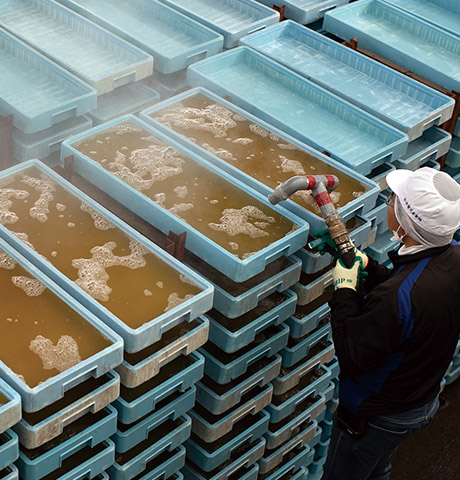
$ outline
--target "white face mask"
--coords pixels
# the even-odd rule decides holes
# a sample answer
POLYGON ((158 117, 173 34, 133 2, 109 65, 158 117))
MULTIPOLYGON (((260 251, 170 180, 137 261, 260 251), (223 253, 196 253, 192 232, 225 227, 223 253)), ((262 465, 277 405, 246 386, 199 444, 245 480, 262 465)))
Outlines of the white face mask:
POLYGON ((406 236, 405 232, 404 235, 400 236, 398 232, 401 227, 402 229, 401 225, 399 225, 396 231, 392 230, 393 235, 390 239, 391 241, 398 242, 402 243, 404 238, 406 236))

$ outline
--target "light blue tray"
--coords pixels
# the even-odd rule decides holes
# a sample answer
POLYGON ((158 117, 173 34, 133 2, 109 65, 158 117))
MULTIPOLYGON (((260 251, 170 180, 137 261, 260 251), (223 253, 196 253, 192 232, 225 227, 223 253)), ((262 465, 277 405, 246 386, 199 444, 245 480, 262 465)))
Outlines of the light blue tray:
POLYGON ((270 383, 262 387, 254 387, 242 398, 240 403, 223 413, 218 415, 211 414, 198 403, 189 414, 192 420, 192 433, 202 441, 209 443, 215 442, 231 432, 237 423, 244 418, 252 420, 257 413, 270 403, 273 391, 273 387, 270 383))
POLYGON ((326 408, 326 402, 332 398, 335 385, 331 382, 318 396, 312 395, 307 397, 301 402, 297 406, 294 412, 280 424, 274 422, 269 424, 268 431, 264 434, 267 444, 267 449, 274 449, 280 446, 287 441, 292 435, 293 430, 306 423, 315 420, 319 420, 326 408))
POLYGON ((453 137, 449 152, 446 158, 445 163, 448 167, 456 168, 460 167, 460 137, 453 137))
POLYGON ((122 384, 127 387, 133 388, 138 386, 152 378, 158 374, 162 366, 166 364, 181 355, 188 355, 204 344, 208 341, 209 327, 209 321, 205 316, 201 316, 191 322, 182 322, 178 325, 164 333, 161 340, 141 351, 133 354, 128 354, 125 352, 123 363, 117 367, 117 371, 120 375, 122 384))
POLYGON ((419 137, 426 129, 433 125, 441 125, 451 117, 455 103, 453 99, 347 47, 316 32, 293 22, 287 21, 246 38, 240 43, 251 47, 271 57, 312 81, 404 132, 408 135, 409 141, 419 137))
POLYGON ((159 456, 154 458, 149 462, 147 462, 145 470, 145 475, 133 477, 137 480, 155 480, 159 479, 176 480, 183 480, 183 475, 177 471, 184 466, 186 453, 184 446, 180 446, 170 451, 162 452, 159 456))
POLYGON ((356 36, 360 47, 372 51, 381 56, 449 90, 460 91, 460 44, 458 38, 395 7, 377 0, 362 0, 339 8, 326 14, 324 20, 324 28, 328 31, 347 41, 356 36))
POLYGON ((123 340, 95 316, 71 297, 61 288, 34 266, 19 253, 0 238, 0 249, 11 257, 30 273, 32 278, 37 279, 80 315, 90 324, 97 328, 112 344, 88 358, 32 388, 24 382, 4 363, 0 362, 0 377, 14 389, 21 396, 22 409, 29 413, 39 410, 63 397, 65 391, 91 377, 97 377, 111 370, 121 363, 123 352, 123 340))
MULTIPOLYGON (((327 11, 343 4, 348 3, 349 0, 283 0, 282 4, 285 8, 283 17, 291 19, 303 25, 308 24, 322 18, 327 11)), ((273 0, 256 0, 270 7, 274 5, 273 0)))
POLYGON ((281 358, 278 354, 270 358, 264 358, 255 364, 251 365, 245 373, 233 381, 224 385, 219 385, 207 376, 197 383, 197 404, 201 405, 206 408, 209 412, 216 415, 224 413, 239 403, 244 395, 256 386, 262 387, 275 378, 279 373, 281 365, 281 358))
POLYGON ((19 473, 16 466, 12 464, 10 465, 4 469, 4 476, 1 477, 1 480, 18 480, 19 478, 19 473))
POLYGON ((21 445, 29 449, 34 449, 62 434, 64 427, 76 420, 88 412, 94 413, 104 408, 119 396, 120 386, 119 374, 112 370, 97 379, 89 379, 68 391, 60 401, 55 402, 39 412, 31 413, 23 412, 23 417, 19 423, 12 428, 18 434, 21 445))
POLYGON ((188 457, 185 465, 182 471, 184 475, 185 480, 227 480, 235 476, 238 471, 238 480, 256 480, 258 476, 258 469, 257 460, 262 457, 265 449, 265 440, 261 438, 251 444, 246 444, 244 452, 237 451, 230 455, 229 464, 225 466, 220 466, 211 472, 207 472, 199 467, 188 457))
POLYGON ((294 474, 298 469, 306 467, 310 465, 314 458, 314 450, 307 445, 305 445, 296 456, 295 456, 279 468, 275 468, 274 472, 267 472, 270 474, 263 479, 266 480, 278 480, 282 479, 284 475, 294 474))
POLYGON ((383 233, 388 230, 387 216, 387 212, 388 208, 385 202, 387 196, 382 193, 379 196, 377 200, 377 206, 371 211, 366 214, 365 217, 372 222, 371 230, 377 228, 377 234, 383 233))
POLYGON ((365 253, 370 256, 378 262, 382 264, 390 260, 388 258, 388 253, 397 249, 400 244, 399 242, 391 241, 390 239, 394 234, 388 230, 383 233, 377 236, 375 242, 366 249, 365 253))
POLYGON ((436 160, 447 153, 451 144, 451 135, 446 131, 436 127, 432 127, 424 132, 422 136, 413 141, 408 144, 408 148, 406 153, 398 159, 393 162, 396 167, 411 170, 415 170, 430 160, 436 160))
POLYGON ((133 82, 98 97, 97 104, 97 108, 87 114, 92 119, 94 127, 95 126, 123 115, 137 112, 152 105, 160 99, 160 93, 141 82, 133 82))
POLYGON ((96 107, 96 91, 71 74, 5 31, 0 29, 0 69, 2 73, 0 77, 0 115, 13 115, 13 125, 25 133, 32 133, 47 129, 60 122, 86 113, 96 107), (34 91, 34 95, 29 94, 34 91))
POLYGON ((277 325, 284 321, 294 313, 297 301, 297 296, 291 290, 287 290, 280 293, 276 292, 267 297, 259 302, 258 306, 253 310, 237 318, 231 319, 220 314, 215 310, 210 311, 206 315, 210 323, 209 340, 227 353, 232 353, 237 351, 244 347, 253 341, 256 335, 261 332, 270 325, 277 325))
POLYGON ((119 422, 117 432, 111 437, 115 444, 117 453, 123 453, 134 447, 148 438, 150 431, 158 427, 169 419, 174 421, 179 417, 189 412, 193 407, 195 403, 196 388, 193 386, 183 393, 175 395, 174 398, 168 397, 168 401, 154 410, 151 415, 143 418, 134 424, 126 425, 119 422))
POLYGON ((239 47, 192 65, 187 72, 188 85, 206 87, 221 95, 230 95, 231 101, 320 151, 326 151, 336 160, 360 173, 367 174, 378 165, 398 157, 406 151, 408 138, 405 134, 322 88, 271 59, 247 47, 239 47))
POLYGON ((215 381, 221 384, 227 383, 245 373, 248 367, 259 359, 265 356, 269 357, 274 355, 280 351, 287 343, 289 332, 289 328, 284 324, 268 327, 263 333, 262 343, 256 336, 255 341, 235 354, 228 354, 209 343, 200 349, 200 353, 205 357, 205 373, 215 381))
POLYGON ((19 422, 21 418, 21 398, 18 392, 17 392, 10 387, 8 383, 0 379, 0 393, 7 398, 7 402, 0 405, 0 434, 19 422))
POLYGON ((389 163, 385 163, 373 170, 373 171, 367 176, 375 182, 380 186, 381 191, 387 190, 388 186, 386 182, 386 175, 397 168, 394 165, 389 163))
POLYGON ((153 68, 153 60, 150 55, 73 12, 51 0, 1 0, 0 5, 0 26, 7 30, 39 51, 95 88, 99 95, 110 91, 117 87, 151 75, 153 68))
POLYGON ((264 7, 254 0, 160 0, 165 4, 170 6, 205 25, 215 31, 220 33, 224 38, 224 47, 228 49, 237 46, 239 39, 243 36, 260 29, 278 22, 279 20, 279 14, 275 10, 264 7))
POLYGON ((222 51, 223 45, 223 40, 222 36, 187 17, 155 0, 58 0, 59 2, 107 29, 127 41, 152 55, 154 59, 154 69, 164 73, 170 73, 180 70, 197 61, 222 51))
POLYGON ((19 455, 19 442, 18 437, 15 432, 10 429, 1 434, 4 440, 0 448, 0 471, 16 461, 19 455))
MULTIPOLYGON (((38 480, 52 472, 62 467, 64 460, 80 451, 86 446, 92 448, 107 439, 116 432, 117 416, 117 411, 110 405, 96 415, 95 420, 87 420, 90 425, 77 433, 67 437, 64 432, 64 441, 51 448, 47 447, 37 457, 32 458, 27 454, 25 449, 21 448, 17 464, 22 480, 38 480)), ((72 429, 72 426, 67 426, 66 429, 72 429)), ((29 453, 35 454, 33 450, 29 453)))
MULTIPOLYGON (((373 182, 356 172, 322 154, 305 144, 260 119, 208 90, 198 87, 189 90, 159 103, 141 112, 140 117, 216 166, 224 170, 236 178, 264 195, 270 194, 280 181, 284 181, 292 175, 281 174, 277 177, 274 173, 281 166, 274 163, 270 171, 270 179, 260 173, 257 178, 234 166, 231 160, 227 161, 212 153, 204 147, 204 140, 200 140, 200 128, 193 128, 192 122, 186 136, 174 131, 174 126, 170 127, 163 124, 156 118, 162 111, 166 114, 169 108, 198 95, 202 95, 208 98, 211 104, 216 104, 248 121, 248 125, 255 124, 267 132, 267 136, 278 140, 264 143, 264 150, 254 155, 260 155, 266 158, 271 155, 270 147, 275 143, 291 144, 286 148, 293 148, 305 152, 305 171, 309 166, 309 155, 322 162, 316 167, 315 174, 336 174, 342 178, 347 177, 361 184, 363 192, 360 196, 338 208, 338 212, 342 219, 346 220, 354 216, 371 209, 375 202, 378 190, 373 182), (195 142, 189 139, 195 137, 195 142)), ((293 213, 309 222, 312 231, 324 228, 325 224, 321 216, 306 209, 300 204, 289 199, 281 204, 293 213)), ((225 152, 227 140, 233 139, 222 137, 219 144, 225 152)), ((245 162, 251 165, 251 160, 247 157, 245 162)), ((211 147, 218 151, 215 143, 211 147)), ((255 158, 253 162, 257 162, 261 159, 255 158)), ((336 192, 340 192, 340 185, 336 192)))
POLYGON ((93 123, 89 116, 80 116, 60 122, 45 130, 36 133, 26 134, 19 129, 15 129, 12 136, 13 144, 13 155, 16 160, 20 162, 32 159, 44 159, 54 153, 60 151, 62 141, 70 136, 86 130, 92 127, 93 123))
MULTIPOLYGON (((277 206, 273 207, 265 196, 259 194, 221 170, 201 159, 198 155, 184 147, 149 125, 133 116, 126 116, 94 128, 63 143, 61 154, 61 159, 74 155, 73 167, 75 171, 115 199, 125 205, 135 213, 167 235, 171 231, 178 233, 186 232, 185 247, 211 265, 218 269, 237 282, 242 282, 262 271, 269 262, 283 255, 290 255, 302 247, 305 243, 308 235, 309 225, 304 221, 282 207, 277 206), (125 122, 131 123, 138 128, 143 128, 152 138, 152 143, 164 146, 164 142, 184 155, 184 160, 204 167, 208 176, 202 180, 204 189, 206 181, 222 182, 222 189, 227 189, 228 194, 237 193, 241 204, 257 200, 267 207, 267 212, 279 219, 291 221, 298 228, 242 260, 232 253, 212 240, 196 228, 192 227, 175 215, 159 205, 155 201, 126 183, 78 150, 72 145, 125 122)), ((203 221, 203 230, 207 231, 207 222, 203 221)), ((203 197, 207 192, 203 190, 203 197)))
POLYGON ((152 461, 164 451, 171 451, 178 448, 190 434, 191 420, 186 414, 173 421, 167 422, 167 425, 163 425, 163 432, 160 434, 154 429, 150 431, 148 438, 127 452, 123 453, 117 453, 114 464, 108 468, 108 473, 111 480, 129 480, 145 471, 148 463, 152 461))
POLYGON ((193 459, 194 463, 206 472, 210 472, 231 458, 231 452, 240 446, 248 442, 254 442, 264 434, 267 429, 270 417, 266 411, 262 410, 253 416, 248 420, 244 419, 237 424, 231 432, 219 439, 218 443, 205 443, 198 437, 193 434, 190 439, 186 441, 187 456, 193 459))
POLYGON ((120 395, 113 404, 118 412, 118 420, 125 424, 130 424, 138 420, 152 412, 160 402, 177 392, 184 392, 195 384, 202 378, 204 370, 204 357, 196 351, 185 357, 179 357, 163 367, 158 375, 149 381, 132 390, 126 387, 121 387, 120 395))
POLYGON ((306 274, 302 272, 299 282, 298 282, 290 288, 297 294, 298 301, 298 305, 306 305, 324 294, 327 288, 333 284, 332 273, 332 265, 331 265, 320 271, 313 274, 306 274))
POLYGON ((416 16, 440 28, 460 37, 460 4, 454 0, 384 0, 388 3, 392 4, 398 8, 416 16))
MULTIPOLYGON (((97 316, 101 320, 124 338, 124 349, 130 353, 140 350, 160 339, 163 332, 171 328, 185 319, 192 319, 209 310, 212 304, 213 288, 207 281, 193 272, 181 263, 127 225, 110 212, 102 207, 89 197, 39 161, 29 161, 0 172, 0 178, 5 178, 16 175, 32 166, 38 169, 51 178, 59 185, 99 213, 113 225, 144 246, 163 262, 192 280, 202 291, 175 307, 135 329, 128 326, 92 297, 61 273, 50 263, 45 260, 36 252, 22 242, 4 226, 0 226, 0 236, 4 239, 55 282, 72 297, 97 316)), ((46 224, 31 220, 35 232, 41 227, 46 234, 46 224)))
POLYGON ((256 308, 258 303, 275 291, 283 292, 298 281, 301 273, 302 261, 295 256, 279 258, 267 265, 264 271, 244 282, 235 282, 201 260, 197 257, 186 252, 184 261, 189 266, 208 279, 214 287, 214 300, 213 307, 222 314, 229 318, 237 318, 256 308))

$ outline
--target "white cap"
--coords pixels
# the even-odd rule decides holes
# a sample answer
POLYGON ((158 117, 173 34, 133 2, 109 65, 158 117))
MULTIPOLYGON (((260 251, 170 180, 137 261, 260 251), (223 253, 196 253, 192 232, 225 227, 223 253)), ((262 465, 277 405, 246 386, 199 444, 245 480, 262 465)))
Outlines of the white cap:
POLYGON ((439 246, 447 244, 452 240, 454 234, 460 225, 460 186, 449 174, 427 167, 423 167, 415 171, 401 169, 390 172, 386 177, 387 184, 396 195, 399 201, 395 210, 396 218, 409 236, 422 243, 431 246, 439 246))

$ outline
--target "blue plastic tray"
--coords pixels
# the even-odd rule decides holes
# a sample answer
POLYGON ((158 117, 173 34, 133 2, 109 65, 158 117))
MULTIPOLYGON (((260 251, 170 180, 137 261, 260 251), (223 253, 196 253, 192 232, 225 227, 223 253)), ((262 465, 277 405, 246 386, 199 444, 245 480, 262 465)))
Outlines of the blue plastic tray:
POLYGON ((415 170, 430 160, 435 160, 441 157, 447 153, 451 144, 451 135, 446 131, 436 127, 432 127, 424 132, 422 136, 413 141, 408 144, 408 148, 406 153, 398 159, 394 161, 394 165, 398 168, 413 170, 415 170))
POLYGON ((375 242, 366 249, 365 253, 375 259, 377 262, 382 263, 388 261, 388 253, 397 249, 400 245, 400 243, 389 240, 394 234, 388 230, 383 233, 377 236, 375 242))
POLYGON ((326 14, 324 18, 324 28, 328 31, 347 41, 356 36, 360 47, 367 49, 449 90, 460 91, 460 45, 458 38, 387 3, 376 0, 364 0, 359 2, 347 5, 326 14))
POLYGON ((381 191, 387 190, 388 186, 386 182, 386 175, 397 168, 393 165, 395 164, 385 163, 373 170, 373 171, 367 176, 380 186, 381 191))
POLYGON ((199 350, 205 358, 205 373, 215 381, 221 384, 227 383, 245 373, 248 367, 253 363, 265 356, 269 357, 279 352, 287 343, 289 332, 289 328, 284 324, 277 326, 270 326, 263 332, 257 336, 254 342, 238 352, 231 354, 226 353, 209 343, 199 350))
POLYGON ((237 46, 239 39, 245 35, 273 24, 279 22, 279 13, 272 9, 266 8, 259 3, 253 0, 160 0, 165 4, 170 6, 221 34, 224 38, 224 47, 228 49, 237 46))
POLYGON ((5 382, 0 379, 0 394, 5 397, 5 403, 0 403, 0 434, 19 422, 21 418, 21 398, 19 394, 5 382))
MULTIPOLYGON (((308 24, 322 18, 327 11, 343 4, 348 3, 349 0, 283 0, 282 4, 285 8, 283 17, 291 19, 301 24, 308 24)), ((274 6, 273 0, 256 0, 270 7, 274 6)))
MULTIPOLYGON (((290 343, 281 352, 284 367, 290 367, 309 358, 311 364, 327 363, 334 359, 334 348, 330 341, 331 339, 331 330, 330 323, 326 322, 324 325, 316 329, 298 341, 290 343), (310 350, 313 346, 317 346, 315 350, 322 348, 320 352, 313 354, 310 350)), ((307 364, 304 369, 308 369, 307 364)))
POLYGON ((244 374, 233 381, 224 385, 219 385, 207 376, 197 383, 197 403, 205 408, 211 413, 217 415, 221 414, 238 404, 246 393, 255 387, 262 387, 275 378, 279 373, 281 365, 281 358, 278 354, 270 358, 263 358, 255 364, 252 364, 244 374))
MULTIPOLYGON (((82 418, 87 426, 82 430, 80 429, 69 438, 64 431, 64 440, 59 443, 59 436, 56 440, 56 445, 52 446, 48 444, 37 451, 36 449, 27 454, 25 449, 21 448, 17 464, 22 479, 27 480, 38 480, 57 469, 63 466, 63 461, 67 458, 76 453, 86 446, 93 447, 107 439, 116 432, 117 412, 110 404, 97 414, 88 414, 82 418)), ((65 429, 73 431, 72 424, 65 429)))
POLYGON ((158 427, 169 419, 174 420, 187 413, 192 409, 195 403, 196 389, 193 385, 192 387, 183 393, 177 393, 174 395, 170 396, 149 415, 134 423, 135 424, 125 425, 119 422, 117 431, 111 439, 114 441, 117 452, 122 453, 126 452, 148 438, 150 431, 158 427))
POLYGON ((297 302, 297 297, 291 290, 286 290, 281 293, 276 292, 261 300, 256 308, 245 314, 237 318, 231 319, 222 315, 215 309, 205 315, 209 320, 210 327, 209 336, 209 340, 227 353, 232 353, 237 351, 246 346, 253 341, 256 335, 261 332, 270 325, 277 325, 283 322, 294 313, 297 302))
POLYGON ((238 473, 238 480, 256 480, 258 475, 258 469, 257 460, 262 457, 265 449, 265 441, 262 437, 251 444, 246 444, 243 453, 239 449, 231 455, 228 463, 225 467, 221 466, 209 473, 198 467, 189 457, 182 471, 186 480, 227 480, 238 473))
POLYGON ((458 137, 460 136, 460 117, 457 118, 459 119, 457 119, 454 131, 454 135, 458 137))
POLYGON ((433 125, 441 125, 451 117, 455 103, 453 99, 347 47, 318 33, 293 22, 288 21, 243 39, 242 44, 249 46, 271 57, 312 81, 404 132, 408 135, 409 141, 419 137, 426 129, 433 125))
POLYGON ((154 71, 152 77, 150 77, 150 87, 157 89, 160 93, 162 98, 167 98, 176 94, 188 88, 186 81, 186 68, 181 70, 170 74, 164 74, 155 70, 154 71))
POLYGON ((18 437, 15 432, 10 429, 1 434, 3 438, 4 442, 0 448, 0 471, 16 461, 19 455, 19 444, 18 437))
POLYGON ((455 35, 460 36, 460 6, 457 1, 447 0, 386 0, 386 2, 391 4, 432 24, 455 35))
POLYGON ((334 159, 360 173, 367 174, 378 165, 398 157, 406 151, 408 140, 407 135, 385 123, 267 57, 247 47, 240 47, 192 65, 187 72, 187 79, 190 86, 205 86, 218 94, 231 96, 231 101, 320 151, 327 151, 334 159))
MULTIPOLYGON (((74 170, 102 190, 129 208, 135 213, 167 235, 171 231, 178 233, 186 232, 185 247, 202 258, 206 262, 222 271, 235 281, 242 282, 262 271, 269 262, 283 255, 290 255, 302 247, 305 243, 308 235, 309 225, 282 207, 273 207, 265 196, 259 194, 202 159, 194 153, 134 116, 125 116, 76 136, 62 144, 61 158, 74 155, 74 170), (210 230, 205 220, 198 229, 191 226, 147 196, 121 180, 115 175, 82 153, 73 145, 103 132, 107 132, 118 125, 137 128, 144 132, 151 142, 164 148, 164 143, 177 150, 184 162, 189 162, 193 165, 197 164, 204 168, 203 177, 198 179, 203 187, 203 196, 206 202, 207 182, 219 182, 222 191, 226 190, 228 195, 236 194, 239 198, 240 205, 244 206, 258 200, 260 207, 280 222, 291 222, 298 228, 258 250, 247 258, 243 260, 231 252, 231 246, 226 249, 208 237, 210 230)), ((218 222, 219 218, 207 219, 218 222)), ((149 181, 150 173, 144 178, 149 181)), ((236 240, 239 236, 231 238, 236 240)))
POLYGON ((158 375, 149 381, 134 389, 130 389, 126 387, 121 387, 120 395, 113 404, 118 412, 118 417, 119 421, 125 424, 130 424, 138 420, 152 412, 160 402, 176 392, 184 392, 200 380, 203 376, 204 364, 204 357, 197 352, 194 352, 186 357, 179 357, 163 367, 158 375))
POLYGON ((243 419, 235 425, 231 432, 221 438, 216 442, 207 444, 198 437, 193 434, 190 439, 186 441, 187 456, 193 459, 193 462, 203 470, 209 472, 218 467, 223 463, 230 459, 232 451, 244 444, 248 442, 253 442, 262 436, 267 429, 270 417, 266 411, 262 410, 253 416, 243 419))
POLYGON ((146 468, 144 469, 145 475, 140 474, 134 478, 137 480, 155 480, 159 479, 176 480, 183 480, 184 477, 177 471, 184 466, 186 453, 184 446, 180 446, 170 452, 168 451, 163 452, 159 456, 154 458, 146 464, 146 468))
MULTIPOLYGON (((140 117, 210 162, 264 195, 270 194, 277 185, 295 174, 291 169, 284 173, 281 156, 272 154, 272 148, 281 143, 285 148, 284 152, 302 152, 302 156, 295 157, 302 160, 301 171, 305 173, 314 167, 314 174, 335 174, 342 180, 352 181, 353 188, 358 188, 361 194, 346 203, 342 200, 336 207, 342 219, 346 220, 372 208, 378 191, 374 183, 358 173, 335 161, 235 105, 203 88, 194 88, 155 105, 141 112, 140 117), (256 148, 246 147, 248 155, 243 162, 239 158, 236 165, 233 159, 229 160, 224 155, 229 141, 238 141, 239 131, 244 136, 243 123, 237 133, 232 133, 231 122, 225 136, 209 140, 209 136, 202 137, 203 125, 198 123, 198 127, 194 126, 194 110, 187 111, 187 107, 196 97, 201 98, 203 107, 200 113, 205 117, 205 125, 209 122, 219 122, 222 117, 222 123, 233 114, 247 121, 247 127, 249 131, 255 124, 261 136, 256 148), (179 117, 185 116, 190 122, 185 133, 175 132, 175 125, 168 114, 171 108, 179 117), (221 109, 221 116, 210 120, 206 111, 209 107, 215 105, 221 109), (267 165, 267 172, 262 169, 254 176, 252 164, 256 166, 267 165), (218 151, 214 155, 211 150, 218 151), (224 151, 219 153, 219 148, 224 151)), ((303 207, 306 203, 296 203, 292 198, 282 203, 288 210, 309 222, 311 230, 317 230, 325 227, 322 216, 303 207)), ((341 193, 340 184, 335 193, 341 193)), ((241 155, 245 154, 243 149, 241 155)))
POLYGON ((125 386, 131 388, 136 387, 157 375, 161 367, 180 355, 188 355, 206 343, 208 339, 209 327, 209 320, 205 317, 199 317, 191 322, 183 322, 164 333, 161 340, 141 351, 133 354, 129 354, 125 353, 123 363, 116 368, 121 378, 121 383, 125 386))
POLYGON ((274 472, 269 472, 269 475, 264 478, 264 480, 278 480, 282 479, 284 475, 294 474, 298 469, 309 466, 314 458, 314 450, 307 445, 305 445, 300 451, 300 452, 282 466, 279 468, 275 468, 274 472))
POLYGON ((191 420, 186 414, 173 421, 168 421, 163 425, 161 435, 156 429, 150 430, 148 438, 130 450, 124 453, 117 453, 115 460, 112 466, 107 469, 111 480, 129 480, 145 471, 148 463, 153 460, 165 451, 172 451, 182 444, 186 438, 190 436, 191 420))
POLYGON ((313 381, 310 381, 310 376, 304 377, 295 388, 291 390, 286 394, 279 396, 273 396, 272 403, 265 408, 270 414, 271 422, 279 422, 294 412, 298 404, 302 402, 308 396, 312 394, 318 395, 329 386, 331 378, 331 370, 323 364, 320 368, 321 375, 313 381))
POLYGON ((332 275, 332 266, 328 266, 326 269, 314 274, 302 274, 299 281, 290 288, 297 294, 298 304, 302 306, 311 302, 322 295, 327 288, 331 286, 333 282, 332 275))
POLYGON ((92 120, 95 126, 125 114, 135 113, 157 102, 160 98, 160 93, 141 82, 134 82, 127 85, 119 87, 111 92, 99 96, 97 102, 97 108, 91 111, 88 115, 92 120))
POLYGON ((197 61, 222 51, 223 45, 223 39, 220 35, 189 18, 155 0, 129 0, 121 2, 114 2, 110 0, 57 0, 61 3, 93 21, 153 56, 155 69, 165 73, 170 73, 180 70, 197 61))
POLYGON ((192 421, 192 433, 206 443, 215 442, 225 435, 231 432, 236 423, 244 417, 251 418, 249 414, 253 416, 270 403, 273 391, 273 386, 269 384, 262 387, 254 387, 243 397, 238 405, 219 415, 210 414, 205 408, 198 404, 195 407, 190 413, 192 421))
MULTIPOLYGON (((381 194, 379 195, 376 206, 374 209, 366 214, 364 217, 371 221, 372 225, 371 230, 377 229, 377 234, 383 233, 388 230, 387 215, 387 206, 385 202, 386 198, 386 194, 381 194)), ((376 240, 374 239, 371 243, 366 246, 368 246, 376 240)))
MULTIPOLYGON (((196 274, 120 220, 46 166, 40 161, 29 161, 1 172, 0 178, 12 178, 33 166, 49 177, 68 192, 92 208, 128 236, 144 246, 157 257, 161 267, 171 268, 193 281, 202 290, 192 297, 166 312, 136 328, 130 327, 106 308, 101 302, 97 301, 61 273, 49 262, 45 260, 39 254, 22 242, 4 226, 0 226, 0 237, 2 237, 29 260, 85 307, 111 328, 122 336, 124 340, 124 349, 131 353, 142 349, 160 339, 163 332, 173 327, 185 319, 192 319, 209 310, 212 304, 213 288, 206 280, 196 274)), ((30 219, 29 242, 33 242, 32 236, 37 234, 41 228, 46 235, 47 229, 46 224, 30 219)), ((64 223, 62 228, 67 228, 64 223)))
POLYGON ((30 450, 38 447, 58 436, 63 432, 63 428, 89 412, 94 413, 102 409, 112 402, 119 396, 120 386, 120 377, 115 371, 110 371, 96 379, 89 379, 66 392, 62 399, 35 413, 29 413, 23 412, 23 417, 19 423, 12 428, 18 434, 21 444, 30 450))
POLYGON ((295 411, 281 422, 273 423, 269 423, 268 431, 264 434, 267 444, 267 449, 274 449, 280 446, 291 438, 294 430, 298 430, 298 428, 308 422, 319 419, 322 415, 326 408, 326 402, 332 398, 334 388, 334 384, 330 383, 318 396, 310 395, 297 405, 295 411))
MULTIPOLYGON (((329 321, 330 309, 328 302, 332 295, 332 286, 327 291, 313 302, 304 306, 298 306, 294 315, 289 318, 286 322, 290 329, 290 336, 295 339, 303 337, 311 332, 322 324, 329 321)), ((283 362, 287 362, 287 358, 285 358, 283 362)))
POLYGON ((120 364, 122 360, 123 348, 123 340, 105 325, 95 316, 68 295, 56 284, 36 268, 19 253, 0 238, 0 249, 11 257, 28 272, 58 297, 59 302, 63 301, 86 321, 98 330, 111 344, 102 350, 66 370, 51 377, 34 387, 29 386, 7 365, 0 361, 0 377, 22 396, 22 409, 27 412, 34 412, 60 399, 67 390, 91 377, 98 377, 120 364))
POLYGON ((92 127, 93 122, 88 116, 80 116, 60 122, 47 129, 37 133, 25 134, 20 129, 15 129, 12 136, 13 144, 13 155, 16 160, 20 162, 32 159, 43 159, 55 152, 60 151, 62 141, 70 136, 86 130, 92 127))
POLYGON ((186 264, 208 279, 214 287, 214 299, 213 308, 229 318, 237 318, 256 308, 259 302, 275 291, 283 292, 299 280, 302 264, 301 260, 295 256, 279 258, 267 265, 264 271, 244 282, 235 282, 204 262, 196 256, 186 251, 184 258, 186 264))
POLYGON ((0 3, 0 26, 7 30, 95 88, 99 95, 110 91, 117 87, 151 75, 153 68, 153 58, 145 52, 51 0, 41 0, 37 2, 33 0, 5 0, 0 3))
POLYGON ((460 167, 460 137, 454 137, 452 138, 452 142, 447 156, 445 162, 446 165, 453 168, 457 168, 460 167))
POLYGON ((19 473, 16 466, 12 464, 10 465, 4 469, 4 476, 1 477, 1 480, 18 480, 19 478, 19 473))
POLYGON ((96 107, 96 91, 65 70, 3 30, 0 30, 0 69, 2 73, 0 80, 0 115, 13 115, 13 125, 25 133, 32 133, 44 130, 60 122, 86 113, 96 107), (34 91, 34 95, 29 94, 34 91))

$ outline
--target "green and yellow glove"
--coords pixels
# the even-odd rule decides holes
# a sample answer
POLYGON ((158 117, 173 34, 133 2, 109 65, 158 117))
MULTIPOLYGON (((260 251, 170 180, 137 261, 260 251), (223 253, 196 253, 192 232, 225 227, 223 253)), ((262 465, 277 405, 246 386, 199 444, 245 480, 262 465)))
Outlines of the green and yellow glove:
POLYGON ((362 268, 365 269, 366 269, 369 262, 369 259, 367 255, 363 252, 355 248, 355 256, 360 258, 362 263, 362 268))
POLYGON ((362 261, 360 257, 356 256, 354 260, 353 265, 349 268, 345 267, 340 258, 337 262, 336 265, 332 270, 334 289, 335 290, 342 288, 349 288, 357 291, 362 270, 363 270, 362 261))
POLYGON ((335 243, 330 236, 328 228, 326 228, 312 232, 312 236, 316 239, 309 243, 313 243, 321 255, 328 253, 338 260, 339 255, 336 249, 335 243))

